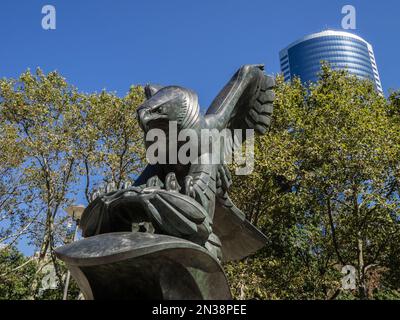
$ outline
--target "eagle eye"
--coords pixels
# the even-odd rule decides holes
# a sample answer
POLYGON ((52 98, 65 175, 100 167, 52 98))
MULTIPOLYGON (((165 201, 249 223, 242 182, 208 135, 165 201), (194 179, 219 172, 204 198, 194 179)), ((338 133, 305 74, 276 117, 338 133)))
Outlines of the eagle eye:
POLYGON ((166 110, 164 106, 162 105, 156 109, 155 112, 159 114, 164 114, 166 110))

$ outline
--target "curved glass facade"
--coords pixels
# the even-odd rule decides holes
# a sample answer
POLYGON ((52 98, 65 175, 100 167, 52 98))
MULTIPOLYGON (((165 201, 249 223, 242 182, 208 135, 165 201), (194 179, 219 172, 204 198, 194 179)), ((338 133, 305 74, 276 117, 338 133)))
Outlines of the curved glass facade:
POLYGON ((321 61, 326 61, 330 63, 333 69, 346 69, 351 73, 363 79, 371 79, 375 84, 377 89, 381 94, 383 92, 372 46, 367 42, 361 38, 353 34, 340 31, 325 31, 307 36, 295 42, 280 52, 280 56, 281 70, 284 75, 286 82, 296 76, 300 77, 303 82, 316 81, 321 67, 321 61))

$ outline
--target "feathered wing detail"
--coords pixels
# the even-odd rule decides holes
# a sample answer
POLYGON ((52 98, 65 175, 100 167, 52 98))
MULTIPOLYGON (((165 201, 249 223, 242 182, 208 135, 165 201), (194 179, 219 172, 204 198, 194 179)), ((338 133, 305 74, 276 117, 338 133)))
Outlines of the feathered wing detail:
MULTIPOLYGON (((273 90, 275 83, 274 78, 264 75, 263 66, 257 65, 248 65, 240 68, 216 98, 208 110, 205 119, 209 128, 217 128, 218 130, 229 129, 231 134, 225 136, 224 155, 231 154, 235 147, 239 147, 239 143, 243 142, 246 137, 243 130, 252 129, 259 134, 265 134, 270 126, 274 100, 275 96, 273 90)), ((244 213, 234 205, 228 195, 228 191, 231 184, 230 170, 222 163, 218 167, 217 178, 217 193, 213 223, 213 231, 220 239, 222 246, 222 253, 223 261, 239 260, 254 253, 265 245, 267 241, 265 235, 250 223, 245 217, 244 213)))
POLYGON ((217 193, 213 223, 213 231, 218 237, 221 243, 222 255, 222 261, 226 262, 231 261, 240 260, 254 253, 266 245, 267 239, 263 234, 246 219, 244 213, 234 205, 228 195, 228 190, 232 183, 231 176, 228 168, 224 165, 219 165, 218 168, 216 184, 217 188, 217 193))
POLYGON ((273 89, 275 85, 275 81, 273 77, 264 75, 263 66, 259 65, 246 65, 239 69, 215 99, 209 108, 206 114, 206 122, 210 128, 216 128, 220 131, 224 129, 230 129, 232 134, 227 136, 225 140, 225 155, 233 150, 235 146, 244 141, 246 137, 244 130, 249 129, 254 129, 257 134, 265 134, 270 126, 273 109, 273 103, 275 96, 273 89), (241 132, 241 137, 237 136, 241 132))
POLYGON ((211 165, 191 165, 190 176, 192 177, 191 186, 193 189, 195 200, 203 206, 209 212, 213 212, 215 216, 209 216, 213 234, 211 234, 206 245, 221 251, 215 254, 224 262, 240 260, 254 253, 265 245, 266 241, 266 237, 246 219, 244 214, 234 205, 229 197, 227 192, 231 184, 231 177, 228 168, 224 165, 215 166, 211 165))
MULTIPOLYGON (((185 188, 192 187, 193 196, 197 202, 201 204, 208 212, 214 212, 215 203, 216 195, 216 168, 212 165, 208 165, 194 164, 190 168, 189 175, 192 179, 189 186, 185 186, 185 188)), ((212 216, 208 217, 212 220, 212 216)))
POLYGON ((273 109, 273 103, 275 96, 273 90, 275 85, 275 81, 273 77, 265 75, 263 71, 264 67, 260 65, 245 65, 238 70, 214 100, 206 113, 206 118, 209 123, 211 128, 217 128, 219 131, 225 128, 236 129, 254 129, 261 134, 265 133, 269 126, 273 109))

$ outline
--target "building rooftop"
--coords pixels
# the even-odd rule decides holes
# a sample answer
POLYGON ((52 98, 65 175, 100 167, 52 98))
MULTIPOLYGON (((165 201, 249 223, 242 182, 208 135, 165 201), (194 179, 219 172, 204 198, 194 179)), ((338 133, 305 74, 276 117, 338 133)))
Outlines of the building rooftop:
POLYGON ((371 44, 362 38, 361 37, 349 32, 343 31, 330 30, 326 30, 324 31, 315 33, 308 35, 305 36, 295 41, 282 50, 280 52, 280 58, 283 56, 284 52, 285 52, 292 47, 304 41, 310 40, 316 38, 327 36, 344 36, 359 40, 360 41, 364 42, 370 48, 372 47, 371 44))

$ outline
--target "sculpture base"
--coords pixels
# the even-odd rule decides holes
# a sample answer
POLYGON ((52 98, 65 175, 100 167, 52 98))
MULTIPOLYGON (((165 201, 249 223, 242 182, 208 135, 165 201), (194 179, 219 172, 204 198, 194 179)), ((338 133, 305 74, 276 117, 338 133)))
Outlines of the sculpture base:
POLYGON ((56 256, 65 262, 72 275, 77 282, 86 299, 141 300, 145 299, 156 300, 192 300, 213 299, 224 300, 231 299, 231 295, 225 275, 218 261, 208 253, 206 249, 189 241, 169 236, 136 232, 120 232, 103 234, 84 239, 56 249, 56 256))

